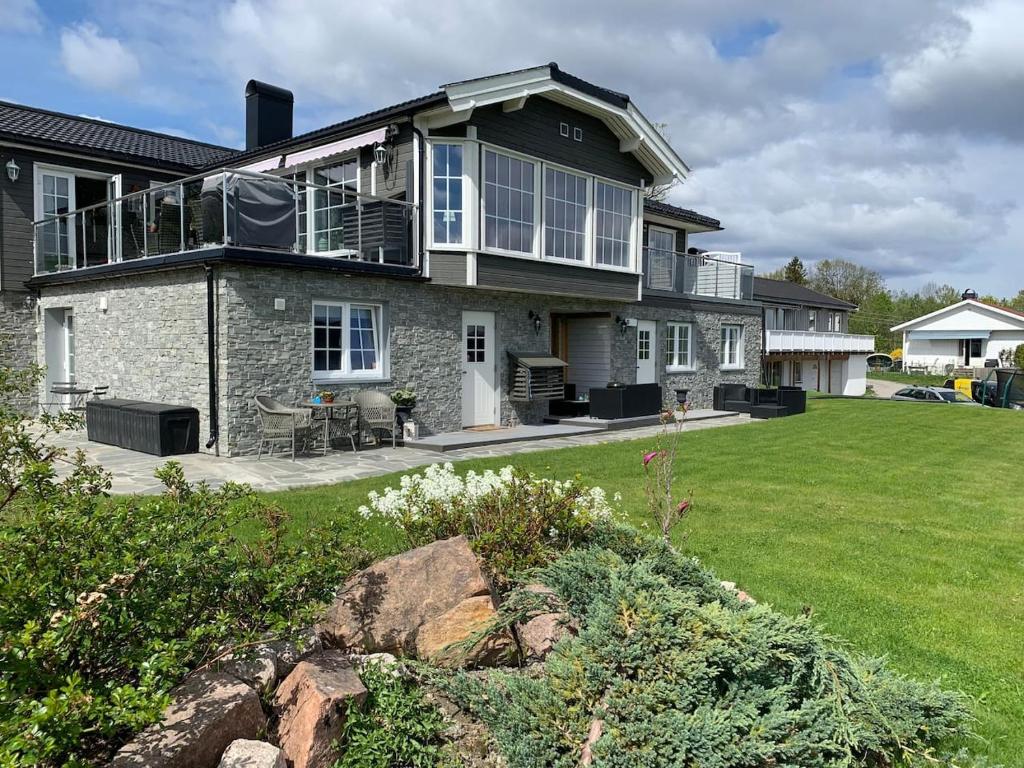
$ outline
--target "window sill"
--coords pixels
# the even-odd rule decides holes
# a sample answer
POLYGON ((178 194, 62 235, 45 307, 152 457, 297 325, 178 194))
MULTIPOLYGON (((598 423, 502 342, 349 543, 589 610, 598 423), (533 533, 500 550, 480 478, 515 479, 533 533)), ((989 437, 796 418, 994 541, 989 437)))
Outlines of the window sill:
POLYGON ((338 386, 354 384, 369 384, 367 383, 379 384, 390 383, 392 379, 388 376, 356 376, 334 377, 319 377, 315 376, 311 378, 311 383, 318 386, 338 386))
POLYGON ((720 365, 719 370, 724 371, 730 371, 734 372, 739 371, 743 371, 747 368, 743 365, 720 365))
POLYGON ((693 366, 666 366, 665 372, 671 374, 689 374, 697 372, 697 368, 693 366))

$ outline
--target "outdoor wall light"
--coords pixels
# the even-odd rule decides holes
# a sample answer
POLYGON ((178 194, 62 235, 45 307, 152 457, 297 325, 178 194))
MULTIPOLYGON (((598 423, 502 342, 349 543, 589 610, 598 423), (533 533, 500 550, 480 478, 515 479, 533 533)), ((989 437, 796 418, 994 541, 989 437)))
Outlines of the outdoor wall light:
POLYGON ((625 334, 629 325, 628 320, 622 317, 617 315, 615 318, 615 323, 619 326, 621 334, 625 334))
POLYGON ((541 330, 543 321, 539 313, 537 313, 532 310, 528 311, 528 318, 531 320, 536 334, 539 335, 541 330))
POLYGON ((12 183, 17 181, 21 170, 13 158, 7 162, 5 167, 8 177, 12 183))
POLYGON ((386 166, 389 156, 389 149, 384 143, 377 143, 374 148, 374 157, 377 164, 382 166, 386 166))

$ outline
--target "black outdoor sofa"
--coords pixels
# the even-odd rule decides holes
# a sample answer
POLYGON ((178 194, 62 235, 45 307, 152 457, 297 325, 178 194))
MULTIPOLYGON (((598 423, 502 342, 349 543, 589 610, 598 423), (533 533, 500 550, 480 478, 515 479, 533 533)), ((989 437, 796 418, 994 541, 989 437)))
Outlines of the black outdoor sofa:
POLYGON ((775 388, 752 388, 736 383, 724 383, 715 387, 713 393, 713 406, 715 410, 730 411, 740 413, 749 413, 751 417, 761 419, 782 417, 804 413, 806 409, 806 392, 798 387, 782 386, 775 388))

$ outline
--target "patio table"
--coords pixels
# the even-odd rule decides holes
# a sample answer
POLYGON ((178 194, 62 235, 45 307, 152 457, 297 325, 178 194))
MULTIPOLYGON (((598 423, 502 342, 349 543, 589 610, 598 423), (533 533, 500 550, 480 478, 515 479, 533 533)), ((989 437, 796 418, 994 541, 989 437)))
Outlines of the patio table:
POLYGON ((332 421, 336 420, 333 414, 333 409, 340 408, 345 410, 345 418, 348 418, 349 409, 357 409, 358 407, 354 401, 348 400, 336 400, 330 403, 307 401, 301 402, 300 407, 310 409, 315 412, 322 411, 324 415, 323 421, 324 423, 323 433, 324 449, 324 454, 326 457, 330 442, 330 425, 332 421))
POLYGON ((76 411, 82 411, 85 407, 85 398, 94 391, 90 388, 82 387, 75 384, 56 384, 51 387, 50 391, 51 395, 66 395, 69 399, 67 406, 67 410, 76 411))

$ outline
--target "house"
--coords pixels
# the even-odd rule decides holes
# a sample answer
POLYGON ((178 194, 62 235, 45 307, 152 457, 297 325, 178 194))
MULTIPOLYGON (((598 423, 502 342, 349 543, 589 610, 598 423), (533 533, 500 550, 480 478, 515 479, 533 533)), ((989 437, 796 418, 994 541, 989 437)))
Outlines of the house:
POLYGON ((553 390, 585 391, 611 382, 660 384, 666 404, 684 387, 696 406, 711 406, 712 386, 723 380, 756 384, 760 374, 761 308, 753 294, 752 268, 737 254, 690 254, 689 237, 721 228, 717 220, 686 209, 643 200, 646 188, 688 176, 686 164, 627 95, 581 80, 553 64, 448 84, 433 93, 297 136, 292 135, 292 95, 253 80, 246 89, 246 151, 211 159, 202 171, 159 188, 114 196, 102 205, 115 230, 104 248, 81 247, 74 235, 85 211, 36 222, 34 276, 27 284, 37 295, 38 358, 71 370, 82 384, 107 385, 115 396, 195 405, 208 449, 231 455, 255 452, 257 428, 253 396, 259 392, 295 404, 324 388, 346 396, 363 387, 389 391, 408 386, 419 395, 414 419, 424 434, 543 421, 548 416, 553 390), (144 219, 142 248, 125 245, 144 219), (74 316, 73 342, 60 323, 74 316))
POLYGON ((1003 364, 1006 357, 1024 342, 1024 313, 979 301, 975 292, 967 290, 959 302, 895 326, 890 330, 903 333, 903 363, 906 368, 922 368, 934 373, 948 373, 957 368, 980 368, 1003 364))
MULTIPOLYGON (((118 197, 177 179, 233 154, 234 150, 97 120, 0 101, 0 319, 0 364, 22 367, 36 361, 37 327, 34 315, 35 295, 25 286, 36 272, 47 271, 47 263, 33 263, 34 232, 32 222, 48 215, 86 209, 73 220, 69 217, 59 231, 47 232, 40 257, 45 260, 52 254, 61 268, 84 267, 108 258, 108 249, 113 248, 115 258, 132 259, 141 252, 142 231, 114 231, 117 224, 107 203, 118 197)), ((74 377, 74 354, 49 361, 53 380, 67 380, 74 377)), ((73 313, 49 316, 52 334, 63 333, 74 347, 73 313)))
POLYGON ((867 356, 875 351, 874 336, 849 333, 849 316, 857 306, 791 282, 754 277, 753 296, 764 305, 762 354, 763 380, 770 385, 799 386, 806 390, 816 390, 839 395, 862 396, 866 390, 867 356))

